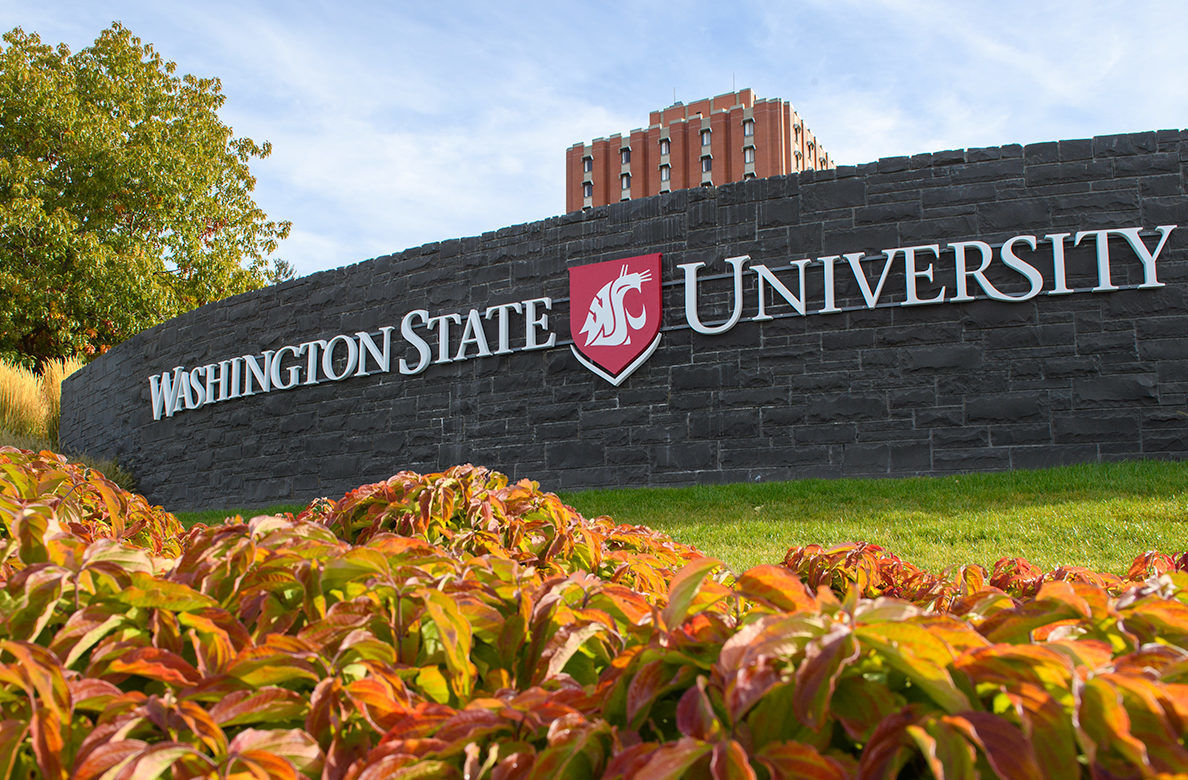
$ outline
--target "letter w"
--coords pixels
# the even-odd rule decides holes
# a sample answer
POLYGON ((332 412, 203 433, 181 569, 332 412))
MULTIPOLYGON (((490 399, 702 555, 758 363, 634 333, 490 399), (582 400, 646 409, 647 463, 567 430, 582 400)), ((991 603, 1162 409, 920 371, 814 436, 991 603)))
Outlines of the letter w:
POLYGON ((179 366, 174 369, 172 377, 169 372, 150 376, 150 389, 154 420, 159 420, 163 414, 168 417, 181 408, 181 383, 188 381, 188 375, 183 366, 179 366))

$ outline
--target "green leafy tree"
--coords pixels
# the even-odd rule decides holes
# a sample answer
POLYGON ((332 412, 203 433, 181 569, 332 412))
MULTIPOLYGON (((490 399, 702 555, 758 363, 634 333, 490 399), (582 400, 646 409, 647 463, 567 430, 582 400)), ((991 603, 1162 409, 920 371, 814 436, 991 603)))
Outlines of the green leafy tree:
POLYGON ((271 256, 291 228, 288 222, 271 221, 255 202, 249 160, 269 155, 270 145, 235 136, 216 114, 225 99, 218 79, 176 75, 176 66, 117 23, 102 32, 92 46, 72 54, 65 45, 53 47, 18 28, 4 35, 0 56, 0 357, 33 365, 49 358, 97 354, 135 333, 199 305, 293 276, 290 265, 271 256))

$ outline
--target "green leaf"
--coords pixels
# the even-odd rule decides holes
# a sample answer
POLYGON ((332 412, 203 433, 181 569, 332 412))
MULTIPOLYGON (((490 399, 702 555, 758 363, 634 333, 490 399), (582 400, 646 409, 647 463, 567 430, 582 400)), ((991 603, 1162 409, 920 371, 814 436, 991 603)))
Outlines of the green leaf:
POLYGON ((863 648, 868 648, 919 686, 929 698, 947 712, 954 713, 971 709, 969 699, 956 686, 947 667, 953 660, 952 654, 944 643, 919 626, 911 623, 877 623, 866 625, 860 625, 853 631, 863 648))
POLYGON ((931 718, 923 726, 916 724, 906 726, 905 735, 914 742, 936 780, 959 780, 977 776, 975 749, 952 725, 931 718))
POLYGON ((54 616, 62 596, 63 580, 61 574, 47 571, 49 578, 39 581, 35 577, 30 577, 20 595, 19 607, 11 613, 5 626, 6 634, 13 639, 25 641, 35 641, 54 616))
POLYGON ((321 679, 308 661, 266 650, 243 653, 233 661, 224 672, 228 675, 253 688, 260 688, 272 685, 295 685, 302 682, 315 683, 321 679))
POLYGON ((70 667, 99 641, 126 621, 126 616, 112 613, 107 606, 89 606, 71 615, 66 624, 54 637, 50 644, 50 649, 60 656, 65 656, 64 667, 70 667))
POLYGON ((1028 600, 1013 609, 1000 611, 991 616, 979 627, 979 631, 992 642, 1023 644, 1030 642, 1033 630, 1066 620, 1080 620, 1089 616, 1088 608, 1081 599, 1077 598, 1067 583, 1048 583, 1044 586, 1060 584, 1065 587, 1057 592, 1049 592, 1049 598, 1028 600))
POLYGON ((229 694, 214 704, 209 711, 211 718, 221 727, 254 723, 280 723, 303 719, 309 705, 308 698, 288 689, 271 686, 252 691, 237 691, 229 694))
POLYGON ((133 572, 132 577, 132 585, 121 593, 119 597, 120 601, 132 607, 164 609, 176 612, 190 611, 219 606, 215 600, 183 584, 157 578, 143 572, 133 572))
POLYGON ((135 780, 153 780, 172 768, 183 759, 190 758, 196 759, 204 765, 209 765, 210 761, 192 747, 174 742, 164 742, 149 746, 130 759, 109 770, 102 776, 102 780, 109 780, 118 777, 135 778, 135 780))
POLYGON ((1086 681, 1079 689, 1077 713, 1078 732, 1085 742, 1084 749, 1092 768, 1116 773, 1123 767, 1129 770, 1149 767, 1146 748, 1142 741, 1132 734, 1130 718, 1118 692, 1108 679, 1095 677, 1086 681))
POLYGON ((793 701, 795 714, 800 721, 811 728, 818 729, 824 725, 829 708, 829 703, 840 675, 848 665, 858 658, 860 651, 850 631, 845 626, 839 626, 827 636, 811 640, 806 647, 804 659, 796 669, 796 689, 793 701))
POLYGON ((546 645, 540 661, 548 661, 539 680, 533 681, 539 684, 561 673, 570 660, 588 640, 606 632, 606 627, 597 623, 586 623, 581 625, 570 624, 559 628, 546 645))
POLYGON ((1130 719, 1130 732, 1145 745, 1148 759, 1152 768, 1162 772, 1176 772, 1188 767, 1188 752, 1182 744, 1184 726, 1182 721, 1169 704, 1168 686, 1159 684, 1142 674, 1126 674, 1109 673, 1099 675, 1099 679, 1107 681, 1114 686, 1130 719))
POLYGON ((451 673, 450 679, 451 685, 459 697, 466 698, 470 695, 472 668, 469 658, 472 646, 472 638, 470 626, 459 610, 455 602, 443 593, 436 590, 428 590, 423 593, 427 618, 436 626, 438 637, 445 654, 446 665, 451 673))
POLYGON ((438 667, 434 666, 425 666, 418 670, 415 680, 416 685, 426 697, 433 701, 444 704, 450 701, 450 690, 449 683, 438 667))
MULTIPOLYGON (((1071 715, 1072 694, 1069 686, 1071 677, 1053 686, 1055 696, 1038 683, 1029 681, 1021 675, 1015 679, 1004 676, 1002 682, 989 682, 988 687, 1002 691, 1002 695, 1019 714, 1023 732, 1034 751, 1037 763, 1044 777, 1064 777, 1076 774, 1078 750, 1071 715), (1060 700, 1067 700, 1069 709, 1062 705, 1060 700)), ((1014 647, 1013 650, 1034 649, 1040 648, 1014 647)))
POLYGON ((668 595, 668 603, 662 612, 663 624, 671 629, 681 625, 685 619, 702 582, 711 571, 723 564, 719 561, 711 558, 703 558, 685 565, 672 580, 668 595))
POLYGON ((549 746, 537 754, 529 779, 551 780, 555 778, 583 778, 596 776, 596 770, 605 764, 609 728, 605 725, 593 727, 585 723, 584 720, 575 727, 558 729, 555 725, 563 721, 555 721, 549 732, 549 746))
POLYGON ((904 702, 902 698, 894 694, 881 682, 850 675, 839 680, 830 701, 830 714, 839 721, 853 740, 862 743, 867 742, 881 722, 902 709, 904 702))

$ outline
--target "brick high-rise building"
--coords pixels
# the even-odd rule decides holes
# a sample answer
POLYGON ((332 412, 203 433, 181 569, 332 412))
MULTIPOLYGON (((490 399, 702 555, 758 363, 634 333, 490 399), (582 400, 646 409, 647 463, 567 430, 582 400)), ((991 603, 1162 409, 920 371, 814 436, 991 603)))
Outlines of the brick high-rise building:
POLYGON ((756 100, 750 88, 687 104, 679 102, 665 109, 651 112, 648 128, 572 145, 566 152, 566 212, 686 188, 834 167, 832 161, 790 103, 777 98, 756 100))

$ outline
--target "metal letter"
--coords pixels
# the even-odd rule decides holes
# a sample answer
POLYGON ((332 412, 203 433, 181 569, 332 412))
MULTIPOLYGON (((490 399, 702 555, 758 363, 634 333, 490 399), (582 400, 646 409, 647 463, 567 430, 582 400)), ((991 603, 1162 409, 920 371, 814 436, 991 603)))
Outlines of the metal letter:
POLYGON ((284 390, 292 388, 297 384, 300 371, 300 366, 292 366, 288 368, 289 376, 289 380, 287 384, 282 381, 281 374, 281 359, 284 353, 288 351, 295 357, 300 354, 300 349, 297 347, 286 345, 277 350, 270 366, 270 375, 272 386, 279 390, 284 390))
POLYGON ((801 315, 805 315, 804 293, 805 279, 805 266, 812 260, 806 259, 789 262, 798 270, 799 290, 799 297, 795 296, 774 274, 766 265, 754 265, 750 269, 756 273, 758 280, 757 284, 758 312, 751 321, 766 321, 774 318, 766 313, 765 304, 765 285, 769 285, 778 293, 801 315))
POLYGON ((491 354, 478 310, 472 308, 468 315, 458 349, 453 359, 456 361, 466 359, 466 347, 472 344, 476 346, 478 350, 476 357, 485 357, 491 354))
POLYGON ((429 364, 432 354, 429 344, 413 330, 413 318, 419 318, 423 324, 427 323, 429 314, 427 310, 419 309, 409 311, 402 319, 401 329, 402 337, 417 350, 419 363, 411 369, 405 359, 401 358, 398 365, 400 373, 406 375, 414 375, 425 370, 429 364))
POLYGON ((391 326, 380 327, 383 341, 382 353, 367 331, 355 333, 359 344, 359 355, 357 376, 365 376, 370 375, 365 366, 367 354, 370 354, 377 364, 377 371, 386 373, 390 371, 390 358, 391 332, 395 329, 391 326))
POLYGON ((916 283, 917 278, 922 277, 933 282, 933 266, 931 261, 924 270, 917 272, 915 262, 915 253, 922 250, 931 251, 938 260, 940 255, 940 249, 938 244, 932 244, 886 250, 889 263, 895 252, 903 251, 905 255, 905 277, 906 299, 901 305, 906 306, 921 305, 940 302, 944 299, 945 287, 942 286, 938 295, 930 299, 920 299, 917 294, 916 283))
POLYGON ((339 381, 350 375, 357 367, 359 355, 358 345, 352 337, 341 333, 329 340, 323 352, 321 363, 322 370, 326 377, 333 381, 339 381), (345 344, 347 349, 347 361, 342 373, 334 373, 333 354, 335 345, 340 342, 345 344))
POLYGON ((525 343, 524 350, 532 350, 548 348, 554 346, 556 339, 556 333, 549 333, 546 342, 537 342, 537 328, 548 333, 548 313, 543 313, 538 317, 536 313, 536 305, 541 304, 546 311, 551 311, 552 301, 551 296, 523 301, 525 321, 525 343))
POLYGON ((685 314, 687 322, 694 331, 709 335, 718 335, 726 332, 733 328, 741 318, 743 302, 742 297, 742 277, 743 265, 750 260, 749 255, 726 258, 726 263, 733 267, 733 285, 734 299, 732 312, 729 319, 717 326, 707 326, 702 323, 698 314, 698 292, 697 271, 706 264, 698 262, 677 265, 684 271, 685 295, 685 314))
POLYGON ((522 310, 522 304, 517 302, 492 306, 486 310, 485 317, 489 320, 494 312, 498 312, 498 348, 493 354, 507 354, 511 353, 509 333, 509 311, 515 311, 518 315, 522 310))

